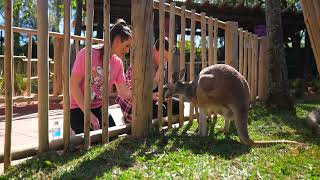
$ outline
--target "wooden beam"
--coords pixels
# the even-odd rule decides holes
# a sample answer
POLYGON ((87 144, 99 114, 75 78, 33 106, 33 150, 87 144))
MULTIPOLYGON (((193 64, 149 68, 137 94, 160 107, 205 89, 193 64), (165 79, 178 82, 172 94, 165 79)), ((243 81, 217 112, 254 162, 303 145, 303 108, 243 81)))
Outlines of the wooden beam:
POLYGON ((219 29, 218 24, 218 19, 214 19, 214 64, 217 64, 218 62, 217 56, 218 50, 217 46, 218 42, 218 27, 219 29))
POLYGON ((242 75, 243 73, 243 68, 244 70, 243 66, 244 62, 243 61, 243 55, 244 51, 243 42, 244 32, 242 28, 240 28, 239 31, 239 71, 242 75))
POLYGON ((64 96, 63 102, 64 107, 63 105, 64 124, 63 133, 64 147, 64 151, 68 150, 70 146, 70 80, 69 76, 70 72, 70 26, 71 6, 71 0, 64 0, 64 28, 63 57, 63 72, 64 70, 63 77, 64 81, 63 79, 64 84, 63 89, 64 87, 63 94, 63 98, 64 96))
POLYGON ((90 139, 90 130, 91 110, 91 85, 92 63, 92 42, 93 22, 94 6, 94 2, 92 1, 86 1, 86 11, 87 15, 86 20, 86 43, 85 45, 86 49, 85 60, 86 58, 85 65, 85 75, 84 102, 84 149, 88 149, 91 144, 90 139))
POLYGON ((53 86, 54 84, 53 90, 53 94, 56 95, 56 96, 61 94, 62 92, 62 71, 63 73, 62 66, 63 56, 64 50, 65 50, 63 46, 64 42, 63 39, 55 37, 54 40, 54 81, 53 86))
POLYGON ((109 141, 109 132, 108 134, 109 128, 109 117, 108 113, 109 101, 109 73, 109 63, 111 46, 110 39, 110 0, 104 0, 104 51, 104 57, 103 70, 104 68, 103 74, 104 72, 103 78, 104 76, 103 83, 103 93, 102 120, 102 143, 108 143, 109 141))
POLYGON ((49 77, 48 68, 49 70, 48 57, 48 36, 49 38, 48 29, 48 1, 38 0, 37 2, 38 6, 37 10, 38 38, 37 46, 38 62, 37 66, 38 70, 38 96, 39 94, 38 103, 38 110, 39 126, 38 124, 39 132, 39 152, 42 153, 46 152, 49 148, 48 130, 48 126, 49 114, 48 115, 49 107, 49 96, 48 98, 49 91, 48 87, 49 85, 48 81, 49 77))
MULTIPOLYGON (((219 19, 213 19, 216 20, 219 22, 218 23, 219 28, 225 29, 226 27, 226 23, 222 21, 219 21, 217 20, 219 19)), ((185 16, 186 18, 190 18, 191 20, 192 13, 192 9, 191 11, 189 10, 185 10, 185 16)), ((194 20, 200 22, 201 22, 201 15, 199 13, 195 13, 194 16, 194 20)), ((179 7, 175 7, 175 11, 176 15, 181 16, 181 8, 179 7)), ((159 9, 159 1, 155 0, 154 1, 154 9, 159 9)), ((165 10, 166 12, 170 12, 170 5, 166 3, 165 6, 165 10)), ((209 17, 207 16, 205 17, 208 22, 209 17)))
POLYGON ((206 46, 206 28, 207 22, 205 17, 205 13, 203 11, 201 14, 201 54, 202 68, 203 70, 206 66, 207 68, 206 46))
POLYGON ((258 52, 259 54, 258 49, 258 37, 257 35, 253 35, 253 81, 252 85, 253 83, 252 93, 251 91, 252 97, 252 101, 255 102, 256 100, 257 93, 258 77, 258 52))
POLYGON ((153 1, 148 1, 132 0, 132 20, 133 44, 132 48, 133 58, 132 66, 133 72, 133 89, 132 93, 133 107, 132 119, 133 117, 132 128, 132 135, 139 138, 145 136, 150 129, 151 125, 152 113, 152 69, 153 65, 152 56, 153 23, 153 1))
POLYGON ((252 35, 250 32, 248 35, 248 58, 247 62, 248 60, 248 65, 247 80, 249 85, 250 91, 252 91, 251 86, 252 69, 252 60, 251 62, 252 58, 252 35))
POLYGON ((5 24, 6 27, 5 32, 5 36, 4 57, 4 64, 5 86, 5 119, 5 123, 4 156, 4 169, 6 172, 11 165, 11 146, 12 124, 12 119, 13 109, 12 104, 13 106, 12 97, 12 66, 13 48, 13 44, 12 39, 13 35, 12 26, 12 1, 10 0, 5 0, 4 2, 5 24))
POLYGON ((31 94, 31 67, 32 51, 32 34, 28 34, 28 53, 27 57, 28 55, 27 70, 27 86, 26 90, 27 92, 27 96, 30 96, 31 94))
POLYGON ((233 67, 238 70, 238 30, 238 26, 237 22, 233 22, 230 21, 226 22, 225 41, 225 63, 233 67))
POLYGON ((243 44, 244 50, 243 57, 244 55, 243 60, 243 75, 246 80, 248 80, 248 74, 247 76, 248 72, 248 32, 246 29, 244 32, 244 40, 243 44))
MULTIPOLYGON (((193 81, 195 78, 195 74, 194 70, 195 66, 195 24, 196 26, 195 17, 195 11, 193 8, 191 11, 191 26, 190 43, 190 64, 189 68, 190 74, 190 81, 193 81)), ((190 105, 189 118, 189 123, 192 123, 193 121, 192 115, 194 111, 194 104, 191 103, 190 105)))
MULTIPOLYGON (((159 98, 158 102, 159 104, 163 104, 163 95, 164 91, 163 87, 164 81, 164 49, 165 31, 164 27, 165 21, 165 7, 164 0, 160 0, 159 3, 160 3, 159 10, 159 53, 160 57, 159 72, 159 81, 158 86, 159 98)), ((163 114, 163 108, 162 106, 158 106, 158 125, 160 129, 162 128, 163 124, 162 120, 163 114)))
MULTIPOLYGON (((169 30, 169 51, 168 76, 168 81, 171 82, 172 82, 173 67, 173 63, 174 57, 173 59, 174 54, 173 52, 174 48, 175 34, 175 4, 173 1, 170 5, 170 11, 169 30)), ((169 124, 168 123, 168 128, 171 128, 172 126, 172 97, 169 97, 168 99, 167 112, 168 116, 168 120, 169 124)))
POLYGON ((211 18, 209 18, 208 23, 208 34, 209 38, 208 53, 208 65, 210 66, 214 64, 214 56, 213 39, 214 35, 213 37, 213 19, 211 18))
MULTIPOLYGON (((187 7, 183 6, 181 8, 181 30, 180 53, 180 70, 186 69, 185 68, 185 33, 186 23, 185 12, 186 8, 187 7)), ((184 96, 179 96, 179 127, 181 127, 183 126, 184 118, 184 96)))
POLYGON ((267 65, 268 65, 267 60, 267 41, 266 37, 262 37, 259 41, 260 46, 259 51, 259 78, 258 87, 259 85, 258 92, 259 100, 264 101, 266 100, 266 95, 268 83, 268 79, 267 81, 268 76, 267 65))

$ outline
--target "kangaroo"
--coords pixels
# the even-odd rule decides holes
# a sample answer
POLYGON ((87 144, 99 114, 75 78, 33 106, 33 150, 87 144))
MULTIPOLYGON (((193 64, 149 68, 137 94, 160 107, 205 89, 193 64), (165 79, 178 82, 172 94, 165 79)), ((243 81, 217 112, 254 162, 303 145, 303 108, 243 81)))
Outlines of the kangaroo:
POLYGON ((309 113, 305 120, 306 124, 313 132, 314 133, 318 135, 320 135, 320 108, 318 108, 309 113))
POLYGON ((229 131, 230 120, 235 122, 236 129, 242 143, 248 146, 255 146, 279 143, 290 143, 299 144, 298 142, 285 140, 269 141, 254 141, 250 139, 248 132, 248 114, 250 102, 250 94, 248 84, 244 77, 234 68, 225 64, 216 64, 203 69, 200 73, 198 78, 193 81, 187 82, 182 82, 186 70, 182 70, 179 72, 172 73, 173 81, 168 83, 164 86, 164 97, 167 98, 177 94, 178 95, 182 95, 189 99, 195 106, 199 108, 199 136, 207 136, 207 125, 206 114, 215 112, 213 113, 219 114, 224 117, 225 122, 224 131, 225 133, 229 131))

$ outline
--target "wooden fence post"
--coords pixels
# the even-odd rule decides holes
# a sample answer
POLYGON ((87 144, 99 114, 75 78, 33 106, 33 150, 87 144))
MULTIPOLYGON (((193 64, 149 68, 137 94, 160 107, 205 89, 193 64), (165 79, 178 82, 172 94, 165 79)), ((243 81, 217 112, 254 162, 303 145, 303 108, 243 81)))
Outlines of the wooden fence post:
POLYGON ((243 57, 244 50, 243 45, 243 41, 244 33, 242 28, 240 28, 239 33, 239 71, 242 75, 243 73, 243 68, 244 70, 243 66, 244 68, 243 64, 244 66, 243 57))
MULTIPOLYGON (((163 87, 164 81, 164 47, 165 31, 164 27, 165 21, 165 2, 164 0, 160 0, 159 3, 159 53, 160 57, 159 72, 159 81, 158 86, 159 98, 158 102, 159 104, 163 104, 163 95, 164 91, 163 87)), ((158 125, 160 129, 162 128, 163 124, 163 119, 162 121, 163 115, 163 108, 162 106, 158 106, 158 125)))
POLYGON ((104 0, 104 57, 103 70, 104 68, 103 92, 103 96, 102 117, 102 143, 108 143, 109 141, 109 127, 108 129, 109 123, 108 109, 109 105, 109 82, 108 84, 109 76, 109 67, 110 49, 111 45, 110 40, 110 0, 104 0))
POLYGON ((238 26, 237 22, 228 21, 226 22, 225 39, 225 64, 227 64, 233 67, 238 70, 238 30, 238 26))
POLYGON ((266 99, 266 95, 268 83, 268 79, 267 62, 267 41, 266 37, 262 37, 259 42, 260 42, 259 55, 259 84, 258 93, 259 99, 263 101, 266 99))
POLYGON ((27 92, 27 96, 31 97, 31 67, 32 51, 32 35, 30 32, 28 35, 28 55, 27 59, 28 57, 27 68, 27 86, 26 90, 27 92))
MULTIPOLYGON (((191 11, 191 22, 190 39, 190 64, 189 68, 190 74, 190 81, 193 81, 195 78, 194 68, 195 64, 195 24, 196 26, 195 17, 195 11, 193 8, 191 11)), ((189 123, 191 123, 193 121, 193 117, 194 109, 195 108, 193 103, 190 103, 189 119, 189 123)))
MULTIPOLYGON (((186 25, 185 12, 186 8, 187 7, 183 6, 181 8, 181 36, 180 53, 180 70, 186 69, 185 68, 185 29, 186 25)), ((179 96, 180 101, 179 102, 179 127, 183 127, 182 126, 184 122, 184 98, 183 96, 179 96)))
POLYGON ((85 65, 85 80, 84 101, 84 147, 85 149, 89 148, 90 144, 91 144, 90 139, 90 126, 91 106, 91 85, 92 63, 92 40, 93 22, 94 6, 94 2, 92 1, 87 1, 86 4, 86 10, 87 15, 86 20, 86 44, 85 42, 86 49, 85 60, 86 58, 85 65))
POLYGON ((12 104, 13 106, 12 97, 12 65, 13 47, 12 36, 13 38, 12 23, 12 1, 10 0, 5 0, 4 4, 5 20, 5 34, 4 59, 4 63, 5 85, 5 102, 6 106, 5 111, 5 132, 4 153, 4 169, 5 171, 10 167, 11 163, 11 149, 12 119, 13 109, 12 104))
POLYGON ((248 75, 247 77, 248 69, 248 32, 246 29, 244 32, 244 40, 243 44, 244 50, 243 56, 244 54, 243 61, 243 75, 246 80, 248 80, 248 75))
POLYGON ((250 32, 248 35, 248 67, 247 80, 249 85, 250 91, 250 92, 252 91, 251 87, 252 73, 252 60, 251 62, 252 58, 252 35, 250 32))
POLYGON ((251 98, 252 102, 255 102, 257 93, 257 89, 258 71, 258 37, 257 35, 253 35, 252 58, 252 68, 253 72, 252 73, 252 87, 251 98))
MULTIPOLYGON (((173 58, 174 54, 173 52, 175 36, 175 3, 173 2, 171 3, 170 4, 170 13, 169 32, 169 51, 168 76, 168 81, 171 82, 172 82, 173 66, 173 58)), ((172 97, 169 97, 168 100, 167 112, 168 116, 168 128, 171 128, 172 126, 172 97)))
POLYGON ((153 1, 148 1, 132 0, 132 18, 133 44, 132 48, 133 58, 132 66, 133 72, 133 89, 132 93, 133 105, 133 110, 132 135, 135 137, 141 137, 145 136, 149 129, 151 125, 152 113, 152 80, 151 73, 153 65, 152 58, 152 50, 153 28, 153 1))
MULTIPOLYGON (((64 68, 63 79, 64 84, 63 89, 64 87, 63 94, 63 101, 64 105, 63 109, 64 115, 63 137, 64 139, 64 151, 68 151, 70 144, 70 87, 69 89, 70 83, 69 75, 70 73, 70 24, 71 0, 64 0, 64 41, 62 46, 64 47, 63 52, 63 60, 64 58, 63 65, 64 68)), ((61 79, 59 83, 61 83, 62 77, 61 78, 61 79)))
POLYGON ((218 20, 216 17, 214 20, 214 64, 217 64, 218 63, 217 54, 218 50, 217 46, 218 40, 218 27, 219 29, 218 24, 218 20))
POLYGON ((210 66, 214 64, 214 57, 213 53, 214 55, 213 42, 213 21, 212 17, 209 17, 208 22, 208 33, 209 39, 208 54, 208 65, 210 66))
POLYGON ((61 94, 62 90, 62 62, 64 50, 63 44, 64 42, 62 38, 58 37, 54 37, 54 79, 53 83, 54 87, 53 92, 54 96, 57 96, 61 94))
POLYGON ((45 152, 49 149, 48 130, 48 121, 49 117, 48 113, 49 107, 49 91, 48 87, 49 85, 48 80, 49 75, 48 52, 48 35, 49 37, 48 30, 48 1, 39 0, 37 1, 38 5, 37 11, 38 23, 38 42, 37 46, 38 62, 37 66, 38 70, 38 111, 39 117, 38 115, 39 121, 39 152, 41 153, 45 152))
POLYGON ((205 14, 204 12, 201 12, 201 54, 202 68, 203 70, 206 66, 207 68, 206 46, 206 26, 207 24, 205 14))

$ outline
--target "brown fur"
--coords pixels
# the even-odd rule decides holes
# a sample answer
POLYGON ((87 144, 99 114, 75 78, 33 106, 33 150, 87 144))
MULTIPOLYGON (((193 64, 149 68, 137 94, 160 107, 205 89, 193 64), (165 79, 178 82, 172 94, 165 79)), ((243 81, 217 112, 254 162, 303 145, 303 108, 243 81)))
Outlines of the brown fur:
POLYGON ((318 135, 320 135, 320 108, 318 108, 309 113, 307 117, 306 118, 306 123, 308 127, 312 130, 312 132, 318 135))
MULTIPOLYGON (((178 80, 179 78, 178 73, 173 74, 174 83, 165 85, 165 98, 177 94, 184 95, 198 106, 200 111, 199 120, 199 133, 203 136, 207 135, 206 118, 206 114, 214 112, 223 116, 225 120, 225 124, 224 131, 228 133, 230 121, 234 121, 238 135, 239 135, 241 142, 249 146, 264 145, 278 143, 299 143, 294 141, 281 140, 277 141, 254 141, 250 139, 248 132, 248 117, 250 94, 248 84, 244 77, 235 69, 229 65, 221 64, 216 64, 203 69, 199 74, 199 78, 192 82, 182 82, 178 80)), ((182 73, 180 71, 180 78, 182 73)))

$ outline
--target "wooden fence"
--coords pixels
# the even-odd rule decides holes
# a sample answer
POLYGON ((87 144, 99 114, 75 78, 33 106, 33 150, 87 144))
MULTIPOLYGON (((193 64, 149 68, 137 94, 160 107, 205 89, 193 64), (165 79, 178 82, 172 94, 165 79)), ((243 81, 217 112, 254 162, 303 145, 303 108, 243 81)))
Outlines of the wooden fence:
MULTIPOLYGON (((83 144, 86 149, 94 142, 102 141, 102 143, 108 142, 110 137, 127 132, 132 128, 132 135, 136 137, 143 137, 151 125, 151 94, 152 80, 150 75, 152 52, 153 26, 153 9, 159 10, 160 44, 160 75, 159 90, 160 96, 159 103, 163 102, 162 96, 163 92, 164 33, 164 26, 165 12, 169 13, 170 18, 169 27, 169 57, 172 63, 173 57, 174 41, 176 37, 175 27, 176 14, 181 18, 181 28, 180 69, 184 69, 186 65, 185 60, 185 39, 186 29, 190 29, 190 38, 191 44, 189 70, 189 80, 194 80, 196 75, 195 48, 195 42, 196 22, 201 23, 201 68, 218 63, 217 55, 218 37, 218 31, 224 31, 225 57, 224 62, 236 68, 249 81, 252 103, 258 95, 260 99, 265 97, 266 71, 266 43, 265 38, 259 38, 255 35, 238 27, 237 22, 224 22, 212 17, 207 17, 204 12, 199 14, 192 10, 186 10, 185 6, 177 7, 174 2, 167 4, 163 0, 157 1, 146 1, 132 0, 132 18, 133 46, 131 50, 131 54, 134 79, 134 84, 132 93, 133 99, 133 123, 115 127, 108 128, 108 108, 103 108, 103 117, 102 130, 89 132, 90 110, 90 89, 91 69, 91 49, 92 43, 105 43, 104 54, 107 58, 110 54, 109 20, 110 16, 110 0, 104 0, 104 36, 105 40, 92 38, 93 1, 88 1, 86 5, 86 37, 74 36, 70 35, 70 0, 64 0, 64 34, 48 32, 48 1, 38 1, 38 30, 12 27, 12 0, 5 0, 5 26, 0 26, 0 29, 5 29, 5 50, 4 59, 6 92, 5 97, 6 110, 5 118, 6 122, 4 155, 0 155, 0 162, 4 161, 5 170, 10 166, 11 159, 16 159, 50 150, 67 149, 72 145, 83 144), (11 152, 11 136, 13 91, 12 86, 12 32, 26 34, 29 38, 27 71, 28 85, 28 93, 30 97, 32 37, 38 35, 38 69, 42 70, 37 72, 39 80, 38 104, 39 122, 39 146, 27 148, 22 151, 11 152), (86 51, 85 91, 84 134, 69 137, 70 119, 69 79, 70 57, 70 39, 74 42, 77 53, 79 49, 79 41, 85 41, 86 51), (63 83, 64 120, 63 139, 48 142, 48 105, 49 101, 48 82, 48 36, 53 37, 55 42, 54 67, 54 97, 59 96, 63 83), (185 26, 188 18, 191 22, 190 27, 185 26)), ((172 102, 169 98, 168 118, 163 118, 160 107, 157 121, 153 121, 161 128, 165 119, 169 128, 175 123, 172 114, 172 102)), ((108 107, 108 77, 109 71, 108 66, 104 66, 103 107, 108 107)), ((179 120, 179 126, 183 124, 185 118, 183 114, 183 98, 181 98, 179 120)), ((174 67, 170 62, 168 68, 170 82, 174 67)), ((191 104, 189 119, 193 120, 194 109, 191 104)))

